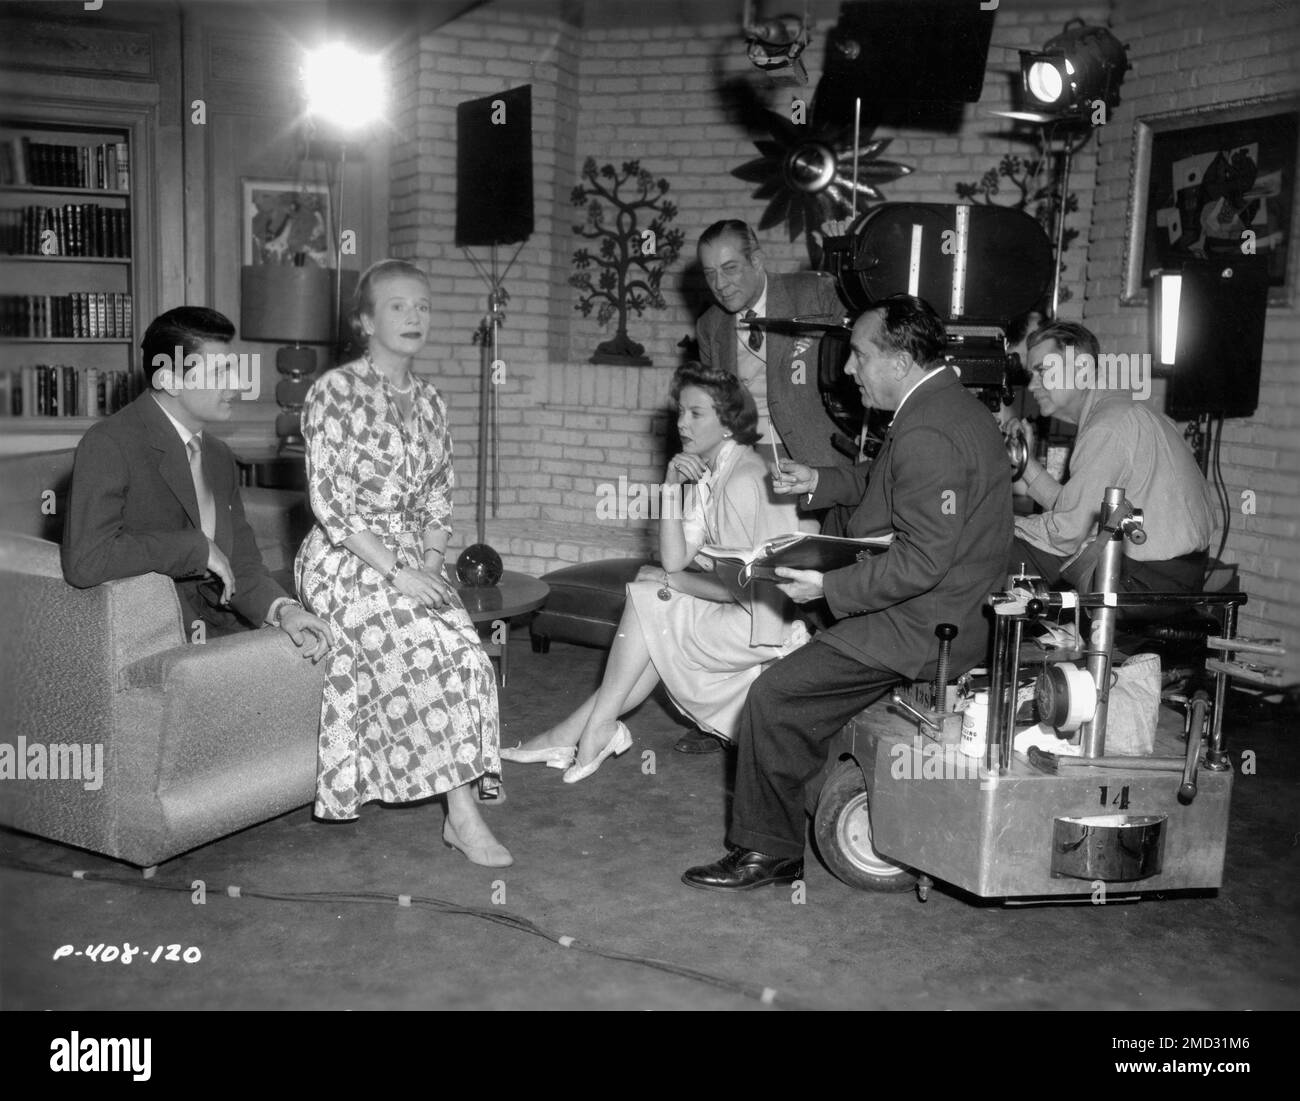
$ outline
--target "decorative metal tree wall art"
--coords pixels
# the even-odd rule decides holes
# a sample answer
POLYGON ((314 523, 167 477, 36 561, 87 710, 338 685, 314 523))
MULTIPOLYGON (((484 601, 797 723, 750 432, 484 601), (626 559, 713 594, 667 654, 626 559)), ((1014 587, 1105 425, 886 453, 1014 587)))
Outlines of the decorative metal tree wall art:
POLYGON ((588 157, 582 168, 583 182, 574 188, 570 196, 574 206, 585 206, 585 222, 574 226, 575 233, 600 243, 594 253, 586 245, 574 251, 573 260, 576 272, 568 282, 581 292, 575 307, 587 318, 595 308, 597 322, 603 326, 617 315, 618 327, 614 339, 600 343, 589 362, 618 365, 650 365, 642 345, 631 340, 627 331, 628 312, 633 309, 639 317, 647 307, 665 308, 660 286, 664 272, 678 257, 685 239, 682 230, 667 228, 678 212, 675 204, 666 199, 669 183, 642 168, 639 160, 624 162, 619 171, 611 163, 598 168, 595 159, 588 157), (607 215, 607 205, 613 208, 612 219, 607 215))
MULTIPOLYGON (((1060 174, 1052 165, 1052 157, 1045 155, 1033 159, 1008 154, 1002 158, 996 168, 989 169, 977 182, 957 184, 955 189, 959 199, 991 205, 1006 205, 1035 217, 1049 238, 1054 240, 1061 201, 1060 174), (1005 202, 995 197, 1005 193, 1010 194, 1011 202, 1005 202), (1011 187, 1003 188, 1003 180, 1011 187)), ((1067 269, 1062 256, 1080 231, 1067 225, 1063 229, 1061 256, 1056 257, 1063 273, 1067 269)), ((1072 192, 1065 199, 1065 218, 1078 210, 1078 195, 1072 192)), ((1060 302, 1071 298, 1069 287, 1061 286, 1060 302)))
MULTIPOLYGON (((855 170, 853 125, 798 126, 771 110, 764 112, 771 139, 753 143, 762 155, 731 171, 733 176, 760 185, 752 197, 770 200, 759 224, 760 231, 785 221, 791 242, 807 230, 818 228, 826 219, 848 217, 853 208, 855 170)), ((860 131, 856 163, 856 206, 860 213, 871 203, 884 202, 885 196, 877 186, 913 172, 910 166, 880 158, 892 139, 870 139, 870 130, 860 131)))

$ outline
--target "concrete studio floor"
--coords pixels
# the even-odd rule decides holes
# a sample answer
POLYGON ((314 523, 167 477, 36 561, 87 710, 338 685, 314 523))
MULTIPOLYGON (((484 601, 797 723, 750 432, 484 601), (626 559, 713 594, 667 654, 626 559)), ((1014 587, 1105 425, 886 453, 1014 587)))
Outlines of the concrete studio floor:
MULTIPOLYGON (((1296 795, 1300 764, 1293 717, 1241 707, 1229 724, 1229 746, 1256 751, 1257 774, 1235 781, 1225 885, 1217 896, 1181 897, 1132 904, 1011 907, 981 904, 938 886, 922 906, 912 893, 872 895, 846 887, 810 858, 805 903, 795 904, 788 888, 769 888, 733 897, 688 889, 678 881, 686 866, 721 855, 726 797, 723 754, 692 758, 671 751, 684 727, 654 698, 631 718, 635 749, 578 785, 564 786, 556 769, 506 764, 507 801, 486 811, 518 862, 503 873, 475 867, 440 844, 441 807, 367 808, 357 824, 327 826, 313 822, 306 807, 176 858, 146 880, 137 869, 30 837, 2 834, 3 938, 0 989, 4 1009, 764 1009, 763 992, 779 1006, 869 1009, 1258 1009, 1300 1007, 1296 795), (144 947, 132 965, 53 957, 60 945, 103 944, 144 947), (199 949, 197 962, 167 961, 166 945, 199 949), (205 883, 206 904, 193 903, 196 879, 205 883), (580 946, 564 948, 547 935, 574 937, 580 946), (15 861, 53 874, 14 869, 15 861)), ((596 684, 604 652, 556 643, 548 655, 534 655, 522 631, 512 644, 510 684, 501 695, 507 745, 558 718, 596 684)))

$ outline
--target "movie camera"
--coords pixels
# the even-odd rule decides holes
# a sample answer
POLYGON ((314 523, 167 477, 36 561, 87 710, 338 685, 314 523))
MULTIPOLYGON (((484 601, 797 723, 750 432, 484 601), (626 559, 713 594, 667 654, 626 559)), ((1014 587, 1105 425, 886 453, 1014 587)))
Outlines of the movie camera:
MULTIPOLYGON (((888 203, 872 208, 844 236, 828 236, 824 243, 822 268, 834 276, 848 317, 767 319, 755 323, 775 332, 820 332, 819 384, 828 413, 846 435, 836 446, 858 452, 846 437, 856 436, 865 419, 872 437, 872 414, 862 408, 856 386, 843 369, 849 353, 850 321, 876 301, 901 292, 924 298, 944 319, 948 340, 943 358, 994 414, 1012 400, 1012 388, 1029 380, 1017 354, 1008 350, 1008 328, 1042 303, 1052 278, 1053 254, 1051 243, 1037 220, 1011 207, 964 204, 888 203)), ((1029 454, 1023 436, 1007 436, 1008 457, 1016 474, 1022 473, 1029 454)))

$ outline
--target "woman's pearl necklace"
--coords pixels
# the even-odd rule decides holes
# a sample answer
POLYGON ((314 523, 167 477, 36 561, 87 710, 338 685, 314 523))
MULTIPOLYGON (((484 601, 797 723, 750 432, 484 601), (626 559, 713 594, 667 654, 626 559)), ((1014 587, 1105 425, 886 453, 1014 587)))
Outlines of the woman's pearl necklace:
POLYGON ((372 368, 383 377, 390 387, 395 393, 403 396, 408 395, 413 391, 415 379, 413 374, 408 372, 408 379, 407 384, 404 388, 398 386, 385 374, 376 367, 372 359, 367 354, 366 358, 372 368))

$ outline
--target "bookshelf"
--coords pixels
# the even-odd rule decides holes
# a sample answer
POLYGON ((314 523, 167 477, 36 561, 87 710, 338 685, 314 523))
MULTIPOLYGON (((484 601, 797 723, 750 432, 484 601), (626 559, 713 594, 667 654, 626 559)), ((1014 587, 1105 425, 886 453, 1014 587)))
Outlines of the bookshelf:
POLYGON ((136 395, 143 383, 137 352, 140 322, 137 265, 137 223, 133 201, 140 162, 132 125, 94 125, 55 119, 5 117, 0 120, 0 336, 6 350, 0 365, 0 431, 77 436, 99 417, 115 411, 136 395))

